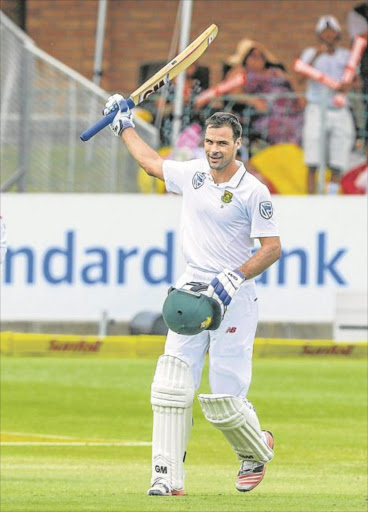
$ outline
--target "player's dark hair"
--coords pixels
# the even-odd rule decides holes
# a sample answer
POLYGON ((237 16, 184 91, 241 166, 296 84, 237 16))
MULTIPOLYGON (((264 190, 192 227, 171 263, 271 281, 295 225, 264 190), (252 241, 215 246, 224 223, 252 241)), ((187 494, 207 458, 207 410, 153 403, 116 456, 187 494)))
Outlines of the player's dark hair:
POLYGON ((235 141, 242 136, 242 127, 237 117, 233 114, 226 112, 216 112, 210 117, 206 120, 205 125, 206 130, 208 127, 219 128, 223 126, 228 126, 232 129, 234 141, 235 141))

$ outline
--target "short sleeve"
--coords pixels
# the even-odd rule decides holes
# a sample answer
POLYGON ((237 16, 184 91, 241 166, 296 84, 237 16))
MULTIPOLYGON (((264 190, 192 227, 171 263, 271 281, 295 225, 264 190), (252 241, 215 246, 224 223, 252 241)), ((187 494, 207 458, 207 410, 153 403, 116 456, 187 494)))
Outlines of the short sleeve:
POLYGON ((265 185, 261 185, 253 192, 249 200, 248 206, 247 208, 249 217, 251 221, 251 229, 250 238, 257 238, 275 236, 279 236, 279 231, 273 205, 271 196, 269 190, 265 185))
POLYGON ((166 189, 167 191, 179 194, 183 194, 184 184, 184 178, 186 167, 185 162, 181 162, 170 160, 165 160, 163 163, 163 171, 166 189))
POLYGON ((301 55, 300 58, 304 63, 308 64, 312 61, 316 54, 316 52, 315 48, 311 47, 309 47, 304 50, 301 55))

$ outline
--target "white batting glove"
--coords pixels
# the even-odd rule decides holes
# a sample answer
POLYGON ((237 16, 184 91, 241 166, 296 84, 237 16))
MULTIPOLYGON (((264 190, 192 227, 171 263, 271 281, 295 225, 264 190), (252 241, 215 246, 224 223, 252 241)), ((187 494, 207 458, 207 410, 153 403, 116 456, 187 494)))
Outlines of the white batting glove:
POLYGON ((208 288, 207 293, 208 296, 212 297, 218 301, 224 314, 228 305, 230 304, 233 297, 240 287, 242 283, 246 280, 245 274, 238 269, 234 270, 225 269, 215 277, 211 282, 208 288))
POLYGON ((108 115, 111 111, 117 111, 117 113, 113 120, 113 122, 109 125, 115 136, 120 136, 125 129, 130 127, 134 129, 135 125, 133 119, 133 115, 131 111, 127 105, 120 104, 125 101, 124 97, 119 94, 114 94, 108 98, 108 100, 102 112, 104 116, 108 115), (120 108, 124 108, 124 111, 121 111, 120 108))

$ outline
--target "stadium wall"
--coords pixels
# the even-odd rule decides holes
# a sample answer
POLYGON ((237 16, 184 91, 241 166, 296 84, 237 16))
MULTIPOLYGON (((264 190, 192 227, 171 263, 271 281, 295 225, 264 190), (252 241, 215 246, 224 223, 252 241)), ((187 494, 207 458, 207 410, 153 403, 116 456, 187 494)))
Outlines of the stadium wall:
MULTIPOLYGON (((357 0, 281 0, 276 1, 262 0, 229 0, 225 2, 217 0, 194 0, 190 38, 194 38, 212 23, 218 24, 220 31, 216 43, 197 63, 210 67, 212 84, 222 79, 222 62, 234 52, 238 41, 244 38, 254 39, 263 43, 290 69, 294 60, 306 46, 315 44, 314 28, 319 15, 332 14, 338 18, 344 30, 342 44, 349 45, 346 29, 347 12, 356 4, 357 0)), ((176 19, 178 0, 109 0, 106 21, 103 73, 101 87, 110 91, 131 92, 138 84, 139 65, 147 62, 167 59, 176 19)), ((90 79, 94 76, 93 71, 98 0, 26 0, 26 5, 25 23, 27 32, 41 48, 90 79)), ((21 17, 15 6, 25 1, 2 0, 0 8, 18 24, 21 17)))

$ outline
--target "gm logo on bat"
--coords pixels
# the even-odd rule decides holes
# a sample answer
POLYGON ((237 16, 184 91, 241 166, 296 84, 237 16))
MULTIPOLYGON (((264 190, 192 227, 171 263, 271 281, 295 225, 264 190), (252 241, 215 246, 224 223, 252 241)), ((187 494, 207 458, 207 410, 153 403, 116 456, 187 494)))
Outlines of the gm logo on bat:
POLYGON ((158 90, 170 81, 169 76, 169 74, 166 74, 163 78, 139 96, 139 103, 140 103, 146 99, 149 95, 158 90))

